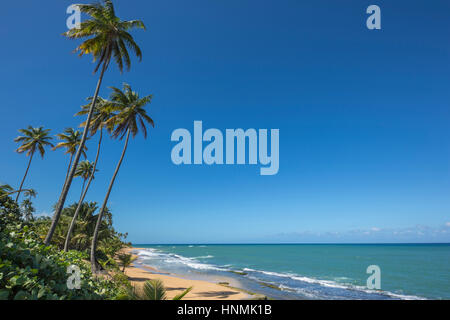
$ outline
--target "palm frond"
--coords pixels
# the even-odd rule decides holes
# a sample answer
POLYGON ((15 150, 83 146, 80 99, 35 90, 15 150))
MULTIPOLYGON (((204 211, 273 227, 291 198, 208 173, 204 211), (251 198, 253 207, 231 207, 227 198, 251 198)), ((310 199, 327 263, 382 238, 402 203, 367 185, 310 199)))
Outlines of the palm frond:
POLYGON ((191 291, 193 287, 192 286, 188 288, 181 293, 175 296, 174 296, 172 300, 180 300, 191 291))
POLYGON ((49 141, 53 139, 49 135, 50 129, 44 129, 41 125, 41 127, 34 128, 30 126, 26 129, 19 129, 18 131, 24 135, 15 138, 14 141, 22 144, 16 149, 16 152, 21 153, 26 152, 27 156, 31 156, 37 149, 42 157, 43 157, 45 153, 45 147, 54 147, 54 145, 49 141))
POLYGON ((62 34, 71 39, 87 39, 74 49, 81 56, 90 53, 93 57, 93 62, 97 62, 94 72, 98 70, 102 64, 108 64, 112 57, 122 73, 124 65, 128 71, 131 64, 131 60, 128 51, 129 49, 133 51, 138 59, 142 60, 142 53, 139 47, 128 32, 130 29, 146 29, 144 23, 139 20, 122 21, 116 15, 113 3, 109 0, 104 0, 99 3, 93 4, 78 4, 80 11, 91 17, 80 23, 80 28, 74 28, 62 34))

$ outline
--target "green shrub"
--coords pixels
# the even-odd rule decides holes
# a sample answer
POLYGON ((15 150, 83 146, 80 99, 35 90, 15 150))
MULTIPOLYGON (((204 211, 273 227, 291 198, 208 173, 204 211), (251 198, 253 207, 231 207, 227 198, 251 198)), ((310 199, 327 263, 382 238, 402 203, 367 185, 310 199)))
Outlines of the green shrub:
POLYGON ((118 296, 121 290, 119 284, 99 277, 95 278, 91 274, 86 254, 77 251, 63 252, 52 246, 45 246, 36 233, 31 230, 30 226, 22 223, 9 223, 7 226, 3 225, 0 235, 0 299, 48 299, 52 300, 73 299, 113 299, 118 296), (68 274, 67 267, 71 265, 77 265, 80 269, 80 276, 81 284, 80 289, 69 289, 67 285, 68 274))

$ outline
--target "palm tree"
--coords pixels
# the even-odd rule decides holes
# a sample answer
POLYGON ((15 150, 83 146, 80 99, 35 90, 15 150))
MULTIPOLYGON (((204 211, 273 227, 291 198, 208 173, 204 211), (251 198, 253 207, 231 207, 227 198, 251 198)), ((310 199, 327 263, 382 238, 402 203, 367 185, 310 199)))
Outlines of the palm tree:
MULTIPOLYGON (((80 144, 81 140, 81 132, 72 128, 66 128, 63 133, 57 134, 58 139, 63 140, 60 142, 52 149, 55 150, 61 148, 65 148, 66 150, 65 154, 70 154, 70 159, 66 174, 65 180, 66 182, 69 173, 74 155, 77 150, 77 148, 80 144)), ((82 150, 82 154, 86 159, 86 153, 87 149, 86 145, 82 150)))
MULTIPOLYGON (((103 128, 106 128, 110 133, 114 125, 106 125, 106 122, 114 116, 114 108, 111 103, 111 102, 98 96, 96 105, 95 105, 90 126, 89 131, 91 137, 95 135, 99 131, 100 131, 97 149, 96 155, 92 172, 91 176, 86 186, 84 193, 79 201, 83 202, 93 178, 93 174, 96 172, 96 168, 98 161, 102 141, 103 133, 103 128)), ((75 115, 83 115, 88 113, 90 108, 90 104, 82 106, 82 110, 75 115)), ((86 126, 86 121, 79 125, 83 127, 86 126)), ((91 96, 88 101, 93 99, 91 96)))
MULTIPOLYGON (((74 224, 76 220, 82 204, 87 193, 89 189, 91 183, 94 177, 94 173, 97 171, 96 168, 100 152, 104 126, 109 132, 113 127, 110 126, 112 125, 106 126, 105 122, 114 116, 114 109, 110 101, 106 100, 101 97, 97 97, 97 102, 95 105, 90 126, 90 135, 91 137, 96 134, 96 132, 100 130, 100 132, 97 150, 95 161, 94 161, 90 176, 86 186, 83 191, 74 214, 71 224, 69 228, 64 247, 64 251, 68 251, 68 247, 70 242, 70 237, 73 230, 74 224)), ((82 110, 75 115, 83 115, 88 113, 90 108, 90 104, 82 106, 82 110)), ((85 126, 87 122, 83 122, 80 126, 85 126)), ((93 99, 93 97, 89 97, 87 100, 89 101, 93 99)))
POLYGON ((45 147, 49 146, 53 147, 53 144, 49 140, 53 139, 49 135, 50 129, 43 129, 43 127, 35 128, 29 125, 27 129, 19 129, 18 131, 23 134, 23 136, 19 136, 13 140, 16 142, 20 142, 21 146, 15 152, 22 153, 26 152, 26 155, 30 157, 25 173, 20 185, 15 201, 17 202, 19 198, 20 194, 22 190, 23 184, 28 173, 32 159, 37 149, 43 159, 45 152, 45 147))
POLYGON ((146 122, 150 124, 154 127, 154 121, 148 116, 144 107, 151 102, 152 95, 149 95, 142 98, 139 97, 138 93, 134 92, 128 84, 123 84, 123 91, 114 87, 110 87, 113 91, 110 98, 119 113, 106 122, 107 125, 114 124, 115 128, 112 132, 112 137, 122 139, 126 134, 126 138, 121 156, 109 185, 104 201, 99 213, 97 222, 92 241, 91 252, 90 258, 92 271, 96 273, 96 260, 95 255, 97 244, 98 229, 100 226, 104 208, 106 208, 107 203, 116 177, 124 157, 127 147, 130 135, 131 133, 135 137, 139 130, 138 123, 146 139, 147 133, 146 122))
MULTIPOLYGON (((135 287, 127 290, 126 298, 130 300, 167 300, 166 289, 163 284, 161 280, 157 279, 145 281, 142 291, 138 291, 135 287)), ((179 294, 172 298, 172 300, 180 300, 193 289, 189 287, 179 294)))
POLYGON ((118 257, 120 263, 122 266, 122 272, 125 272, 125 269, 130 266, 133 262, 133 261, 137 259, 137 257, 134 257, 132 254, 122 253, 117 256, 117 259, 118 257))
POLYGON ((88 133, 92 116, 104 74, 112 58, 117 64, 122 74, 124 64, 129 71, 131 60, 128 51, 129 47, 141 61, 142 54, 140 49, 129 32, 130 29, 137 28, 145 29, 143 22, 138 20, 123 21, 116 16, 113 4, 110 0, 104 0, 100 3, 92 4, 77 4, 79 10, 92 18, 82 21, 79 28, 74 28, 63 34, 70 39, 75 39, 88 38, 76 48, 80 56, 87 54, 93 54, 94 62, 98 62, 93 72, 95 73, 101 68, 100 74, 88 114, 81 141, 75 156, 73 164, 56 206, 51 225, 45 240, 47 246, 50 242, 58 222, 80 158, 88 133))
POLYGON ((76 173, 75 171, 75 176, 83 178, 83 182, 81 192, 80 199, 77 205, 77 209, 76 209, 70 224, 66 238, 64 247, 64 251, 68 252, 68 248, 70 241, 70 237, 74 227, 80 209, 84 198, 83 195, 85 195, 85 185, 87 180, 92 180, 96 171, 93 163, 87 160, 81 161, 78 165, 76 173))

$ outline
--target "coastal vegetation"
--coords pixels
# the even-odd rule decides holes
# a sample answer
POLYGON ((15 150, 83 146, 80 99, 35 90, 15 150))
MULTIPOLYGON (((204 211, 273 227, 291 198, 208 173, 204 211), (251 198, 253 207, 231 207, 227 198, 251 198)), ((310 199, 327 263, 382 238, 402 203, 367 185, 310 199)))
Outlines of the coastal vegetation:
MULTIPOLYGON (((63 33, 67 38, 85 40, 76 49, 80 56, 92 54, 95 65, 94 72, 100 71, 94 94, 75 116, 87 116, 80 124, 81 130, 69 127, 55 136, 60 141, 54 146, 49 128, 29 126, 25 129, 19 129, 20 135, 14 141, 20 144, 16 151, 29 157, 24 174, 17 189, 7 184, 0 185, 0 299, 149 299, 156 300, 165 298, 165 289, 162 283, 150 282, 145 284, 142 292, 133 288, 124 272, 134 259, 131 255, 122 253, 122 249, 130 245, 126 240, 127 235, 116 231, 113 226, 113 214, 107 206, 110 195, 128 146, 130 136, 135 137, 140 131, 147 138, 147 124, 154 126, 154 121, 147 113, 145 108, 151 101, 152 95, 141 96, 125 83, 122 89, 110 87, 112 91, 109 100, 102 98, 99 94, 105 72, 113 60, 122 74, 124 67, 129 71, 131 64, 130 49, 140 61, 142 57, 141 50, 129 32, 133 29, 146 29, 141 20, 121 20, 116 14, 112 1, 104 0, 99 3, 76 5, 88 18, 81 23, 80 28, 75 28, 63 33), (28 178, 33 157, 37 151, 43 159, 49 147, 53 150, 63 149, 69 157, 61 184, 62 189, 55 203, 53 217, 36 215, 32 199, 38 195, 30 186, 34 184, 28 178), (101 164, 100 154, 105 132, 113 139, 124 140, 121 154, 109 185, 105 187, 106 193, 100 207, 94 200, 86 201, 89 189, 101 164), (75 177, 83 180, 77 201, 67 206, 66 201, 75 177), (88 142, 98 135, 95 160, 87 160, 88 142), (73 275, 78 289, 72 290, 68 284, 73 275), (68 267, 78 267, 76 274, 68 273, 68 267), (26 198, 19 203, 21 194, 26 198)), ((190 288, 175 298, 180 299, 189 292, 190 288)))
POLYGON ((122 268, 122 272, 125 272, 125 269, 131 265, 134 260, 136 260, 136 256, 135 258, 133 255, 125 253, 122 253, 118 255, 118 259, 122 268))
MULTIPOLYGON (((134 287, 128 289, 126 296, 127 300, 167 300, 167 296, 166 289, 163 284, 161 280, 156 279, 154 280, 149 280, 145 282, 142 289, 138 289, 134 287)), ((173 297, 172 300, 180 300, 193 289, 189 287, 179 294, 173 297)))
POLYGON ((113 91, 111 94, 111 102, 118 113, 112 117, 107 121, 106 125, 112 127, 111 132, 112 137, 121 139, 126 136, 121 156, 118 162, 110 183, 97 219, 97 221, 92 240, 90 259, 91 259, 91 267, 93 272, 97 271, 96 256, 96 252, 99 229, 106 206, 113 186, 127 149, 130 133, 134 138, 139 131, 138 123, 143 133, 145 139, 147 136, 146 122, 154 126, 153 120, 148 116, 144 107, 151 102, 151 95, 140 98, 138 93, 133 91, 129 84, 123 84, 123 91, 115 87, 111 87, 113 91))
MULTIPOLYGON (((73 163, 65 182, 55 209, 51 225, 45 239, 45 244, 49 245, 59 221, 73 178, 90 129, 90 125, 105 71, 106 71, 112 58, 117 65, 122 74, 124 63, 128 71, 131 65, 131 60, 128 50, 129 47, 139 59, 142 59, 142 54, 140 49, 129 32, 132 28, 138 28, 145 29, 143 22, 139 20, 122 21, 116 14, 113 4, 110 0, 103 0, 103 3, 77 5, 79 10, 91 18, 82 21, 79 28, 73 28, 63 34, 70 39, 87 39, 74 50, 79 51, 79 56, 91 54, 96 65, 94 69, 94 73, 101 69, 99 77, 87 116, 81 140, 73 161, 73 163)), ((94 272, 97 267, 95 264, 92 267, 94 272)))

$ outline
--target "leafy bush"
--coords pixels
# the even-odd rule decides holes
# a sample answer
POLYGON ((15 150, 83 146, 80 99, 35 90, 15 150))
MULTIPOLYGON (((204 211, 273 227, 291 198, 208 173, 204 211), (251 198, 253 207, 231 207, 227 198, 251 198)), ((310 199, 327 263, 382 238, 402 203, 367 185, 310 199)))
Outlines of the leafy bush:
MULTIPOLYGON (((113 258, 123 247, 128 244, 123 241, 128 235, 117 232, 113 227, 112 214, 107 207, 103 217, 98 237, 99 242, 96 254, 98 262, 103 268, 117 267, 113 258)), ((69 246, 70 249, 89 253, 93 235, 98 215, 96 214, 98 207, 95 202, 84 202, 81 206, 74 228, 69 246)), ((59 222, 52 239, 52 244, 59 249, 63 249, 70 223, 77 207, 77 202, 63 209, 59 222)), ((33 222, 33 228, 42 240, 44 239, 50 227, 51 221, 50 217, 40 217, 33 222)))
POLYGON ((121 290, 118 284, 106 279, 92 277, 88 263, 83 259, 87 259, 86 254, 77 251, 63 252, 52 246, 45 246, 37 235, 29 226, 22 223, 10 223, 0 230, 0 299, 49 299, 53 300, 72 299, 113 299, 119 295, 121 290), (80 289, 69 289, 67 285, 68 274, 66 268, 71 265, 79 266, 81 284, 80 289))

